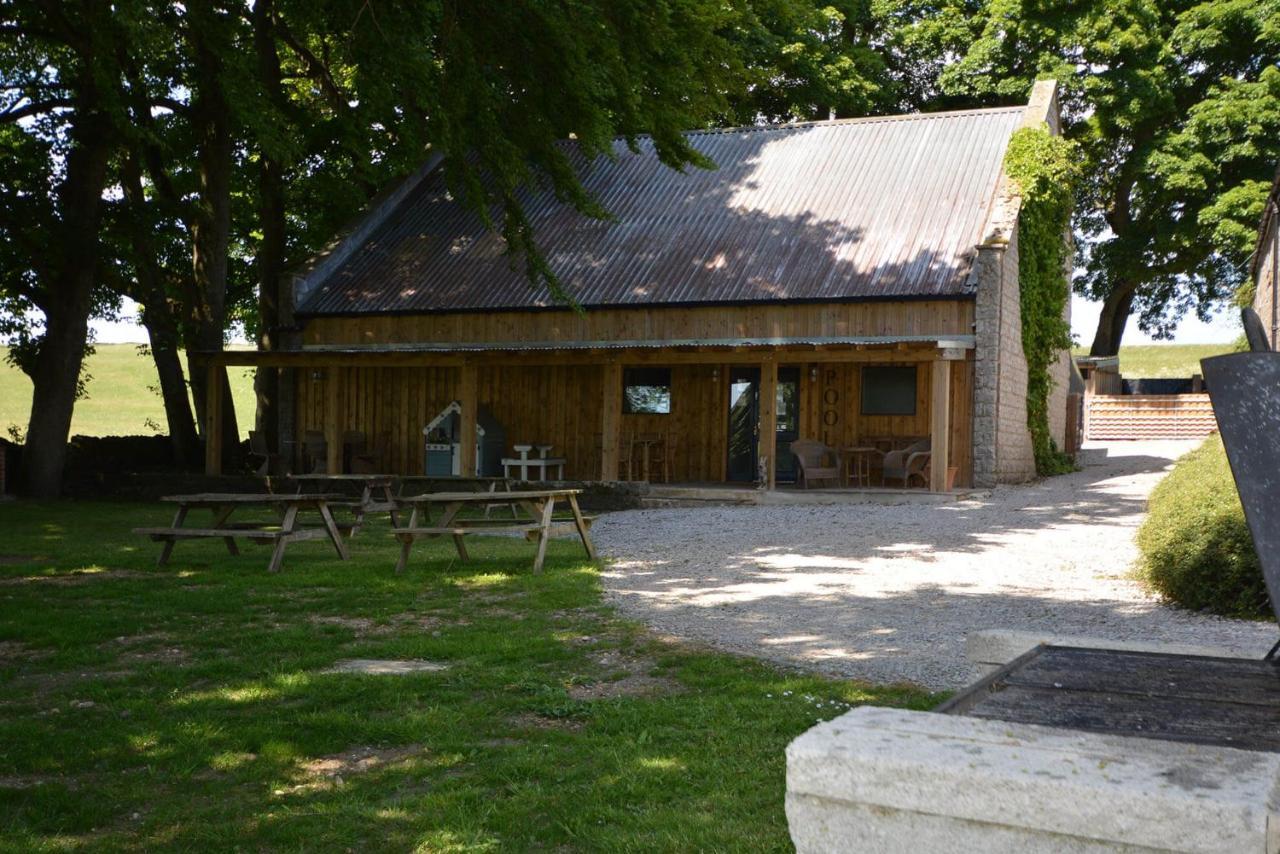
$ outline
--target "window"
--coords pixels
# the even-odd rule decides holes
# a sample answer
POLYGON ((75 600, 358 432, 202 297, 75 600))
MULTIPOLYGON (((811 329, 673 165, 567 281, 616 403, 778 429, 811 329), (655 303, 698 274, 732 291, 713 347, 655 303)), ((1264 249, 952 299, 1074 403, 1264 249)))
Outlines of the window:
POLYGON ((897 367, 880 367, 866 366, 861 369, 861 415, 914 415, 916 411, 917 383, 917 370, 915 366, 897 367))
POLYGON ((623 379, 623 414, 669 414, 671 403, 671 373, 669 368, 629 368, 624 370, 623 379))

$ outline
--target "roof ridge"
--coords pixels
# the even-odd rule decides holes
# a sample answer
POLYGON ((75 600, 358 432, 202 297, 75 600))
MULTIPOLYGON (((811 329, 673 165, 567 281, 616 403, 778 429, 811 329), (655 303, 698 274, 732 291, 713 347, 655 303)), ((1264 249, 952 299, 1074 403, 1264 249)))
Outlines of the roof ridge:
MULTIPOLYGON (((952 118, 968 116, 1014 113, 1020 114, 1025 110, 1025 105, 1018 106, 994 107, 965 110, 954 110, 934 112, 921 112, 845 118, 776 124, 748 125, 687 130, 682 132, 686 136, 732 133, 781 131, 802 129, 812 127, 823 127, 886 122, 913 121, 952 118)), ((635 138, 651 138, 651 134, 637 134, 635 138)), ((627 137, 619 135, 616 139, 622 140, 627 137)))

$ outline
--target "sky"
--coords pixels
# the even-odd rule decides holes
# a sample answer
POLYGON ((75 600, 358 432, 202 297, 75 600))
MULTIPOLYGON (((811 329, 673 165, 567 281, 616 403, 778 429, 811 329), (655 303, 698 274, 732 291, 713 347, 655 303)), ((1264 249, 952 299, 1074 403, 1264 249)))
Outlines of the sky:
MULTIPOLYGON (((1173 343, 1193 344, 1226 343, 1233 341, 1242 333, 1234 312, 1225 310, 1216 315, 1211 323, 1203 323, 1193 316, 1186 317, 1178 327, 1173 343)), ((133 318, 122 322, 95 321, 92 325, 99 343, 144 343, 148 340, 145 331, 133 318)), ((1086 347, 1091 343, 1100 309, 1100 304, 1072 295, 1072 329, 1078 343, 1086 347)), ((1124 344, 1153 343, 1151 339, 1138 329, 1136 318, 1131 318, 1124 337, 1124 344)), ((125 317, 136 318, 137 305, 129 301, 124 310, 125 317)), ((233 343, 245 343, 243 338, 233 339, 233 343)))

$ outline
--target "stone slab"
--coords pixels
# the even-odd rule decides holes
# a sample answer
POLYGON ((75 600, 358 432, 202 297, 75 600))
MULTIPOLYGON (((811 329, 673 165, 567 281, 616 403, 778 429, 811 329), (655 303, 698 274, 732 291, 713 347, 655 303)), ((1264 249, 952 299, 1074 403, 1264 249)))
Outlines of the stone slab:
MULTIPOLYGON (((1092 637, 993 629, 971 633, 966 638, 966 656, 984 675, 1010 662, 1039 645, 1067 646, 1079 648, 1205 656, 1219 658, 1242 658, 1238 651, 1205 645, 1165 643, 1140 641, 1122 641, 1092 637)), ((1261 648, 1252 658, 1262 658, 1267 650, 1261 648)))
POLYGON ((787 748, 787 815, 798 852, 871 851, 1006 851, 1033 852, 1091 851, 1280 852, 1277 800, 1280 754, 1103 735, 914 711, 862 707, 807 731, 787 748))
POLYGON ((437 672, 446 670, 448 666, 441 663, 424 660, 388 660, 366 659, 339 660, 322 672, 329 673, 363 674, 368 675, 405 675, 426 672, 437 672))

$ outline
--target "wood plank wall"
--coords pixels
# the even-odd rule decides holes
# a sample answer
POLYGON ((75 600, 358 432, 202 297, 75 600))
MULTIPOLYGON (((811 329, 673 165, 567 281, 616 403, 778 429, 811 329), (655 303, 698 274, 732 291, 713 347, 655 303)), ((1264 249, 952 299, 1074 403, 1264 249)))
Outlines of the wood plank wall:
MULTIPOLYGON (((508 444, 543 442, 556 445, 555 454, 567 458, 566 478, 590 480, 601 478, 602 365, 584 365, 479 367, 478 376, 479 403, 505 427, 508 444)), ((423 427, 457 395, 460 371, 456 368, 342 368, 298 373, 298 443, 307 430, 324 430, 326 392, 331 370, 343 371, 339 431, 362 430, 372 443, 383 430, 389 433, 387 465, 396 473, 415 474, 423 472, 423 427)), ((729 365, 700 364, 672 366, 672 412, 665 415, 622 415, 620 434, 659 433, 669 435, 673 452, 673 480, 680 482, 721 482, 725 475, 729 365)), ((868 437, 920 437, 929 435, 931 377, 927 362, 921 362, 917 377, 917 409, 915 416, 859 416, 860 367, 857 363, 800 364, 800 434, 836 446, 856 445, 868 437)), ((952 363, 952 464, 960 468, 958 485, 972 484, 972 361, 952 363)))
MULTIPOLYGON (((835 447, 857 446, 879 438, 905 439, 926 438, 930 433, 932 377, 929 362, 920 362, 917 367, 916 412, 911 416, 860 415, 861 363, 847 363, 805 365, 801 377, 801 436, 835 447)), ((957 486, 972 485, 972 398, 973 364, 970 360, 952 362, 951 405, 951 465, 958 467, 957 486)))
POLYGON ((639 309, 590 309, 580 314, 568 310, 310 318, 305 320, 303 336, 306 345, 378 345, 453 342, 631 340, 868 335, 964 335, 973 334, 973 302, 965 300, 926 300, 902 302, 876 302, 639 309))

